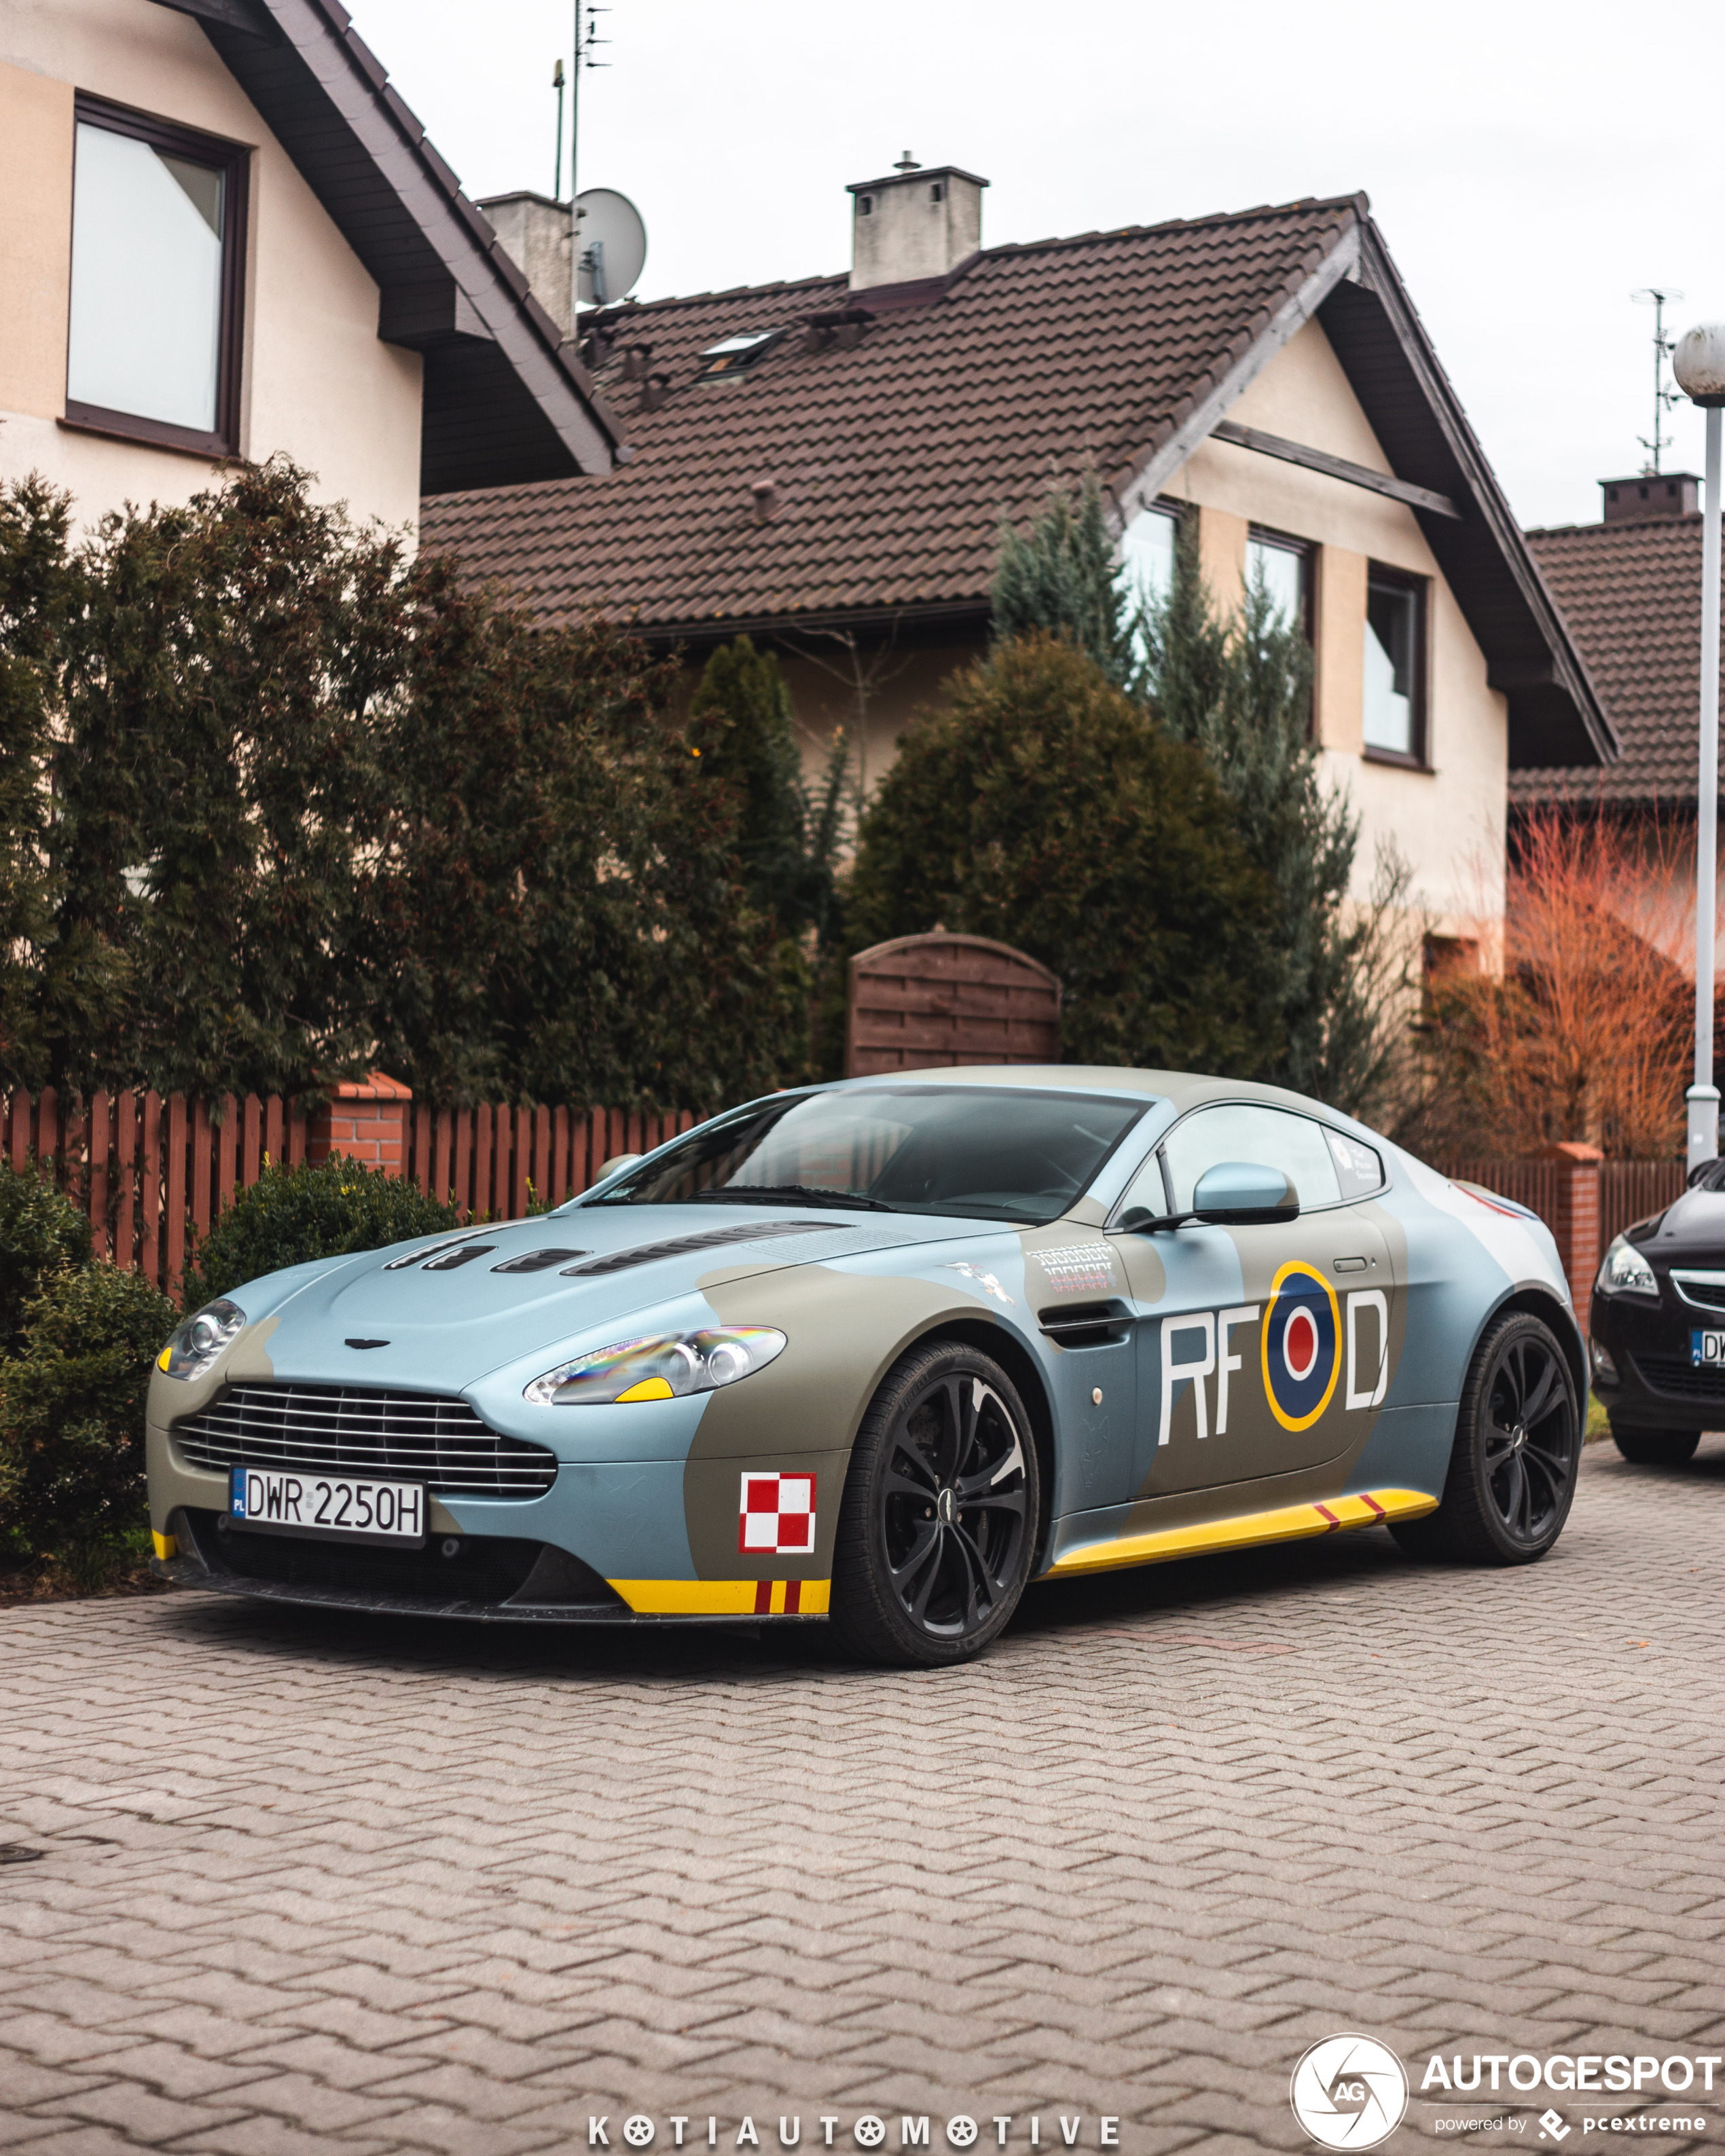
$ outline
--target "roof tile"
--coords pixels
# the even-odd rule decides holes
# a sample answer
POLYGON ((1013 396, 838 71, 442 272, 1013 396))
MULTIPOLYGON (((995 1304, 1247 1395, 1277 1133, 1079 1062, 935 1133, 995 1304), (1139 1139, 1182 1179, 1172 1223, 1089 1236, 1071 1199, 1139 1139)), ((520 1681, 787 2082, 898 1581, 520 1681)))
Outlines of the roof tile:
POLYGON ((1584 798, 1615 803, 1686 804, 1694 798, 1698 774, 1702 519, 1691 516, 1577 526, 1528 532, 1528 543, 1563 614, 1624 746, 1620 761, 1606 769, 1524 769, 1510 773, 1511 800, 1525 804, 1584 798))
POLYGON ((930 303, 875 311, 857 346, 809 351, 792 334, 743 374, 697 381, 705 347, 741 330, 799 329, 811 315, 875 300, 836 275, 624 306, 608 314, 617 351, 595 377, 626 432, 634 460, 607 476, 434 497, 424 505, 423 544, 458 552, 474 572, 497 579, 553 620, 601 612, 665 628, 878 608, 981 606, 992 581, 1000 521, 1029 517, 1051 487, 1069 485, 1088 467, 1106 479, 1172 431, 1200 388, 1222 374, 1361 214, 1354 197, 986 250, 930 303), (665 377, 670 394, 655 412, 622 377, 625 347, 650 343, 649 374, 665 377), (751 485, 767 478, 778 490, 770 519, 757 522, 751 485))

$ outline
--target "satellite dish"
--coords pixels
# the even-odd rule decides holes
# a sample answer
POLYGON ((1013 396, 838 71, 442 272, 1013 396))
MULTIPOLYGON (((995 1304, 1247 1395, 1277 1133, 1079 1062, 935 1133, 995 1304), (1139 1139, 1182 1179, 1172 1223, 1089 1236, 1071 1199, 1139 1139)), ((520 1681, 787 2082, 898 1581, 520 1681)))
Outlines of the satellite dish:
POLYGON ((578 261, 578 297, 580 301, 603 306, 621 300, 633 290, 644 267, 647 249, 645 225, 634 205, 622 193, 603 187, 583 191, 576 198, 578 261))

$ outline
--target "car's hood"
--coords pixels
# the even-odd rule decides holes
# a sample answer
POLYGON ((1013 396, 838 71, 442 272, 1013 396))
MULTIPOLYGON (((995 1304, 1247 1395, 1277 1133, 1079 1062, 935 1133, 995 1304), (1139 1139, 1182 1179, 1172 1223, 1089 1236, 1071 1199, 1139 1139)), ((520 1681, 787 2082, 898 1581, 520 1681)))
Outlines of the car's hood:
POLYGON ((1002 1232, 1000 1224, 811 1208, 788 1204, 602 1207, 424 1240, 328 1264, 235 1291, 235 1298, 253 1318, 274 1314, 267 1351, 278 1378, 462 1389, 490 1370, 540 1348, 552 1348, 691 1295, 703 1280, 737 1277, 907 1245, 1002 1232))
POLYGON ((1725 1262, 1725 1194, 1695 1188, 1683 1192, 1663 1214, 1634 1224, 1627 1232, 1630 1240, 1660 1262, 1725 1262))

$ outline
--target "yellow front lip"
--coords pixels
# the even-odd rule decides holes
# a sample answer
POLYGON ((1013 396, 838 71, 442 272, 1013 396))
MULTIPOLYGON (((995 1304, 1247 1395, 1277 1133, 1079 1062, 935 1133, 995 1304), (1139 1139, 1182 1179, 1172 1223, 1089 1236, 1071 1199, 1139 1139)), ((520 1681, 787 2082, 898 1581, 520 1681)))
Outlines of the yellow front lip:
POLYGON ((637 1614, 692 1615, 827 1614, 829 1606, 831 1580, 663 1580, 613 1578, 608 1583, 637 1614), (788 1588, 798 1588, 798 1609, 787 1611, 788 1588))
POLYGON ((1065 1577, 1323 1534, 1424 1515, 1435 1509, 1440 1500, 1428 1493, 1391 1487, 1329 1500, 1266 1510, 1194 1525, 1083 1543, 1062 1553, 1050 1568, 1046 1577, 1065 1577))

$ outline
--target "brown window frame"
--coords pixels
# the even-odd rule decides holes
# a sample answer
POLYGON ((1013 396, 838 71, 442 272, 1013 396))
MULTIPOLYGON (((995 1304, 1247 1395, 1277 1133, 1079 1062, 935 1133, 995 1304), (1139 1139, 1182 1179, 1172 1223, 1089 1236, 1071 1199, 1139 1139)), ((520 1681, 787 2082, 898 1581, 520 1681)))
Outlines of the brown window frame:
POLYGON ((65 398, 64 424, 126 440, 223 457, 239 457, 251 151, 247 146, 207 135, 80 92, 74 98, 74 203, 75 218, 75 127, 81 123, 144 141, 151 146, 221 169, 225 177, 220 331, 218 351, 216 428, 210 431, 194 429, 65 398))
POLYGON ((1395 767, 1430 773, 1428 686, 1430 636, 1430 582, 1428 578, 1368 560, 1367 601, 1373 584, 1411 593, 1414 600, 1414 649, 1412 665, 1414 748, 1409 753, 1362 742, 1363 759, 1395 767))
POLYGON ((1300 618, 1297 625, 1307 644, 1315 648, 1315 598, 1317 543, 1301 536, 1253 523, 1248 526, 1248 542, 1295 555, 1300 562, 1300 618))

